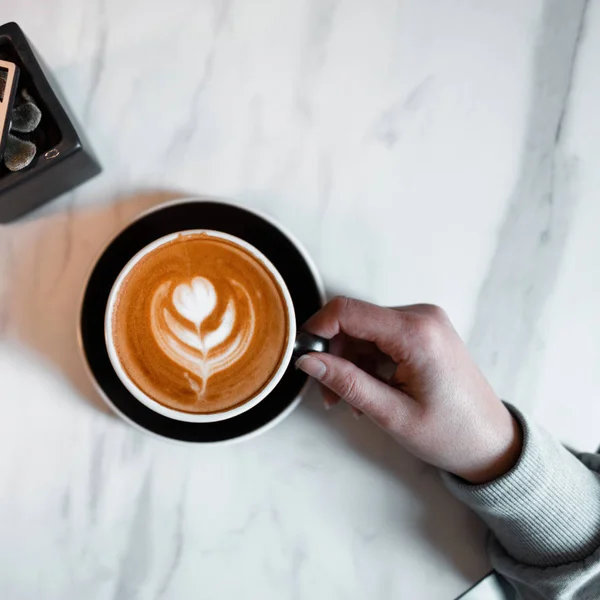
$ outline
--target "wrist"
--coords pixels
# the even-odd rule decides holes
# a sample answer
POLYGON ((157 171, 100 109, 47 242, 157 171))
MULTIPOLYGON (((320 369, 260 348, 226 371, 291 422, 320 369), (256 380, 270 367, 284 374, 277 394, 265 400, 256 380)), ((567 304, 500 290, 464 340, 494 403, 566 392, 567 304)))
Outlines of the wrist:
POLYGON ((504 475, 514 467, 521 455, 523 443, 523 434, 521 425, 505 407, 506 414, 501 425, 497 430, 500 434, 498 440, 483 461, 477 467, 454 473, 473 485, 486 484, 504 475))

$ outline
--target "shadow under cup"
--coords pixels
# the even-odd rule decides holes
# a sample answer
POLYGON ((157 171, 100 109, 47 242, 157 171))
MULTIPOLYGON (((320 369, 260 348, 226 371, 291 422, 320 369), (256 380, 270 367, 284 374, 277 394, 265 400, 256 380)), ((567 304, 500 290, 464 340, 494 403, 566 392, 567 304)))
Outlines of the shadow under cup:
POLYGON ((154 241, 138 252, 125 266, 117 278, 111 290, 107 303, 104 322, 106 347, 110 361, 118 377, 130 393, 140 402, 153 411, 171 419, 192 423, 209 423, 226 420, 237 416, 255 407, 274 390, 284 375, 293 357, 309 352, 317 352, 326 350, 327 344, 323 339, 302 332, 297 338, 294 304, 284 279, 268 258, 252 245, 241 239, 229 234, 218 231, 202 229, 192 229, 169 234, 154 241), (239 247, 254 258, 272 277, 284 301, 288 325, 287 340, 280 363, 276 370, 262 387, 258 393, 232 408, 218 412, 196 413, 186 412, 167 407, 157 401, 140 389, 127 373, 116 351, 114 324, 114 315, 123 284, 141 260, 156 250, 181 236, 197 236, 199 235, 218 240, 224 240, 239 247))

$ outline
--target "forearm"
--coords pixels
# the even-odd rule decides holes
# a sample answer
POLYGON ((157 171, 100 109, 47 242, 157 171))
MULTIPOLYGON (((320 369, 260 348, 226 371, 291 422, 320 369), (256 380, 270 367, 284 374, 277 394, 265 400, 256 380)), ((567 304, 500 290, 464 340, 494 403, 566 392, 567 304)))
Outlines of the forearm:
POLYGON ((574 577, 584 585, 600 585, 600 457, 595 455, 583 455, 576 457, 550 436, 523 417, 519 411, 509 407, 523 428, 523 449, 515 466, 504 475, 485 485, 471 485, 450 474, 444 474, 445 481, 452 493, 472 508, 490 527, 493 537, 490 547, 494 566, 511 580, 521 592, 530 583, 536 582, 532 590, 547 584, 555 586, 547 589, 559 590, 565 581, 572 587, 574 577))
POLYGON ((471 357, 445 312, 438 307, 425 304, 388 308, 340 296, 330 302, 304 325, 307 332, 331 340, 332 353, 312 354, 299 359, 295 366, 319 381, 328 390, 329 406, 343 398, 357 411, 366 415, 396 439, 405 449, 426 462, 445 470, 448 487, 487 522, 495 536, 491 551, 493 564, 521 593, 521 598, 578 598, 600 598, 600 594, 588 595, 590 578, 600 571, 600 481, 593 465, 588 468, 558 443, 526 421, 517 410, 512 411, 520 426, 503 405, 471 357), (381 366, 393 366, 393 371, 382 380, 377 374, 381 366), (573 578, 586 595, 571 595, 573 578), (538 594, 540 576, 546 583, 547 595, 538 594), (528 585, 533 595, 524 594, 528 585))

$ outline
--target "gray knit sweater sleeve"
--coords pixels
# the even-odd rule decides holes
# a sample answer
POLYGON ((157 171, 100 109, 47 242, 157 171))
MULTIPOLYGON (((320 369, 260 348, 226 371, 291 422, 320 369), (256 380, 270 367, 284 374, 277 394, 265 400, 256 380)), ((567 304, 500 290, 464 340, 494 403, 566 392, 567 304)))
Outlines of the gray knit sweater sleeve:
POLYGON ((523 428, 523 449, 517 464, 505 475, 487 484, 471 485, 452 475, 445 473, 443 478, 451 492, 478 513, 491 529, 489 549, 493 566, 514 589, 516 598, 524 600, 600 600, 600 456, 591 454, 572 454, 545 432, 526 419, 516 408, 507 405, 523 428))

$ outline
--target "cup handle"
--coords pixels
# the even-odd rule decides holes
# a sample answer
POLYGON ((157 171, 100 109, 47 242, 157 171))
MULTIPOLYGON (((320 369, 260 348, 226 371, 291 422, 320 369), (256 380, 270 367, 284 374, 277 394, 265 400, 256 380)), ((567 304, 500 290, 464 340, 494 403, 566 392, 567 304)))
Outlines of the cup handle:
POLYGON ((329 340, 303 331, 298 331, 297 334, 292 355, 294 358, 298 358, 303 355, 312 352, 327 352, 329 348, 329 340))

